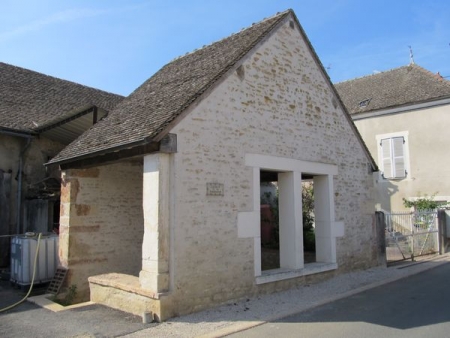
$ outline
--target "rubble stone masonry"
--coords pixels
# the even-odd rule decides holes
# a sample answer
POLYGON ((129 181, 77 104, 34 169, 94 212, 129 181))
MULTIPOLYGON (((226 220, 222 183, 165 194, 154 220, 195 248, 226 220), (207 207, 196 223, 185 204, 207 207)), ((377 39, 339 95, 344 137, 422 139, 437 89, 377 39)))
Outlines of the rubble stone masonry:
POLYGON ((60 257, 62 266, 70 268, 66 282, 66 286, 77 285, 77 301, 84 301, 89 299, 88 277, 107 272, 124 273, 137 276, 141 268, 142 239, 144 230, 142 204, 142 162, 124 162, 87 169, 74 169, 63 171, 62 176, 61 207, 60 222, 60 257))
MULTIPOLYGON (((173 195, 172 224, 171 278, 173 283, 171 294, 174 315, 194 311, 232 299, 263 292, 275 291, 323 278, 323 274, 258 285, 254 281, 254 238, 238 238, 237 218, 238 212, 252 211, 253 201, 253 168, 245 166, 245 154, 258 154, 338 165, 338 175, 334 177, 335 220, 345 224, 345 236, 337 239, 337 272, 366 268, 377 264, 372 230, 373 188, 372 176, 368 171, 368 160, 324 75, 319 68, 297 28, 286 23, 271 36, 244 61, 242 65, 225 80, 171 131, 178 136, 178 152, 173 155, 173 195), (207 183, 223 184, 223 195, 207 195, 207 183)), ((324 275, 337 273, 332 271, 324 275)))

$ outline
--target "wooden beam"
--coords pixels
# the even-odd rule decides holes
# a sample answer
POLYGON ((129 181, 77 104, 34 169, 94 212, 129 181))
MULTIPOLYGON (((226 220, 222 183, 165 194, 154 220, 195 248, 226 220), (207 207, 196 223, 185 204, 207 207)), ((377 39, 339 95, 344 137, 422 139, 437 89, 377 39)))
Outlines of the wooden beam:
POLYGON ((90 157, 75 159, 72 161, 60 164, 60 168, 63 170, 68 169, 78 169, 110 164, 119 161, 157 152, 168 153, 173 153, 177 152, 177 134, 168 134, 159 142, 151 142, 146 144, 131 146, 130 147, 114 151, 112 150, 108 151, 108 150, 101 154, 94 154, 90 157))
POLYGON ((93 157, 76 160, 66 163, 59 164, 62 170, 69 169, 76 169, 87 168, 105 165, 131 158, 144 155, 150 153, 157 152, 159 149, 159 143, 150 143, 145 145, 135 147, 128 149, 124 149, 113 152, 107 153, 93 157))

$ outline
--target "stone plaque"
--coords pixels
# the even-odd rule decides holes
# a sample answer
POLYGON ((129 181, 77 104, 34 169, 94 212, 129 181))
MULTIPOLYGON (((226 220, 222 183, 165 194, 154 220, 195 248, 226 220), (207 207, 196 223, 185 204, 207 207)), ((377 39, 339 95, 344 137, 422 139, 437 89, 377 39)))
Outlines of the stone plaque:
POLYGON ((208 183, 206 184, 207 188, 207 196, 224 196, 224 184, 218 183, 208 183))

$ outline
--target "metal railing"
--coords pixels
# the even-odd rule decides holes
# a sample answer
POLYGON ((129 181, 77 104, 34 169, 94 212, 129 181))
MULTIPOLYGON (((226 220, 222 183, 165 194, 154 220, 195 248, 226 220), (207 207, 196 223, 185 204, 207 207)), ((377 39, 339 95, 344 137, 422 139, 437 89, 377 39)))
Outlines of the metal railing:
POLYGON ((415 257, 427 254, 435 253, 439 251, 438 231, 438 219, 436 210, 422 210, 413 212, 397 212, 385 214, 386 233, 386 252, 388 261, 394 261, 408 259, 414 260, 415 257))

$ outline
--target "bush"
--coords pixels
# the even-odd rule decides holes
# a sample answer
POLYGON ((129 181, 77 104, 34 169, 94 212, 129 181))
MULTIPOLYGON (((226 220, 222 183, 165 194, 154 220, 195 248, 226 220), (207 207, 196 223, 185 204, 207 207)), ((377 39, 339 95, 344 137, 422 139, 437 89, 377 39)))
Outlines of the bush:
POLYGON ((420 196, 418 199, 413 201, 409 201, 404 198, 403 199, 403 203, 406 208, 409 208, 414 207, 415 210, 433 210, 438 208, 439 204, 436 200, 435 202, 434 200, 436 193, 430 196, 429 196, 425 194, 424 196, 420 196))
POLYGON ((315 244, 314 221, 314 194, 313 183, 309 184, 304 184, 302 187, 302 209, 303 227, 304 249, 306 251, 315 251, 315 244))
MULTIPOLYGON (((314 213, 314 193, 313 184, 302 184, 302 211, 303 227, 304 249, 306 251, 315 251, 315 243, 314 220, 315 222, 314 213)), ((275 234, 273 243, 266 243, 265 246, 268 247, 279 248, 279 220, 278 189, 276 196, 273 196, 271 192, 265 192, 261 198, 261 204, 270 204, 275 234)))

